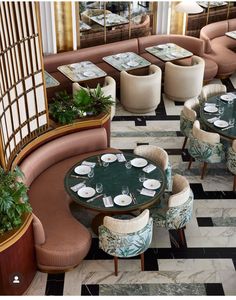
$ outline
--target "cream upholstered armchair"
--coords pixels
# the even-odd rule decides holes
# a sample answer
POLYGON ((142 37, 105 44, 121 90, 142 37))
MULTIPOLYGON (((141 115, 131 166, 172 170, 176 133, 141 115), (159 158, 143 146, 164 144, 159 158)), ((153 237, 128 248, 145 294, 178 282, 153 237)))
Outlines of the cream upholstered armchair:
POLYGON ((121 103, 126 110, 135 113, 147 113, 155 110, 160 103, 161 95, 161 70, 158 66, 152 65, 149 68, 149 75, 139 76, 134 75, 130 74, 125 71, 122 71, 120 77, 120 97, 121 103))
POLYGON ((192 129, 194 121, 197 119, 197 116, 199 108, 199 100, 197 99, 190 99, 186 101, 180 115, 180 129, 181 133, 185 136, 184 142, 182 147, 182 151, 183 151, 186 145, 190 132, 192 129))
POLYGON ((173 178, 173 187, 172 192, 167 198, 163 198, 160 206, 156 207, 150 209, 150 213, 154 223, 158 227, 163 227, 169 230, 173 229, 177 231, 181 245, 185 245, 184 233, 184 229, 185 225, 189 222, 192 216, 193 205, 193 201, 194 197, 191 189, 189 183, 185 177, 177 174, 173 178))
POLYGON ((134 150, 134 152, 135 154, 146 158, 151 160, 160 166, 165 173, 166 174, 167 184, 167 189, 171 190, 171 166, 169 160, 169 158, 167 152, 163 149, 157 146, 153 145, 140 145, 142 146, 137 146, 134 150))
POLYGON ((225 85, 221 84, 208 84, 204 86, 203 87, 199 98, 200 102, 201 103, 207 101, 208 98, 213 96, 220 95, 227 92, 227 89, 225 85))
POLYGON ((233 192, 234 191, 236 190, 236 140, 234 140, 231 147, 228 150, 227 162, 227 166, 230 172, 232 172, 234 176, 233 192))
MULTIPOLYGON (((116 109, 116 82, 112 77, 108 76, 106 76, 104 82, 104 86, 103 84, 102 90, 105 96, 111 96, 112 100, 114 103, 111 108, 111 121, 113 117, 114 117, 116 109)), ((77 91, 81 89, 81 88, 85 89, 87 89, 83 87, 78 83, 73 83, 73 94, 77 91)))
POLYGON ((164 86, 164 92, 167 97, 172 100, 177 101, 183 102, 187 100, 192 98, 196 98, 200 95, 203 83, 205 63, 203 59, 197 56, 192 56, 192 65, 188 66, 177 65, 171 62, 167 62, 165 65, 164 86))
POLYGON ((189 144, 188 151, 191 156, 190 163, 189 161, 188 169, 190 169, 192 162, 192 157, 199 161, 204 162, 201 175, 201 179, 203 179, 208 163, 217 163, 221 162, 224 158, 224 147, 222 143, 220 143, 220 136, 218 133, 214 133, 205 131, 200 128, 200 124, 198 120, 196 120, 193 125, 192 133, 190 133, 189 140, 189 144))
POLYGON ((107 216, 105 216, 103 221, 103 225, 99 226, 99 246, 102 250, 110 255, 114 256, 115 275, 117 276, 118 272, 118 257, 122 258, 129 257, 133 257, 141 254, 141 266, 142 272, 144 269, 144 253, 148 248, 151 243, 152 239, 153 225, 153 220, 149 216, 149 210, 145 209, 140 215, 131 219, 119 219, 107 216))

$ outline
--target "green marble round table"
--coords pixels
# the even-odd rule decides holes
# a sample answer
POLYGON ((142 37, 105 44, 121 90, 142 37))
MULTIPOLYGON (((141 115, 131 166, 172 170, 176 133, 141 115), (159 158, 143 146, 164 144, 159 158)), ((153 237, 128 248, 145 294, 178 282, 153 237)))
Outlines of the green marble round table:
MULTIPOLYGON (((119 162, 117 161, 110 163, 108 167, 103 167, 98 164, 98 155, 87 158, 85 161, 96 162, 96 166, 94 168, 94 177, 86 179, 85 185, 95 189, 96 183, 101 182, 103 185, 103 193, 112 197, 113 200, 115 196, 122 194, 121 190, 123 186, 129 186, 129 191, 136 197, 136 203, 131 202, 131 204, 126 206, 119 206, 114 203, 114 207, 105 207, 104 205, 102 196, 96 199, 91 202, 87 202, 88 199, 82 198, 78 196, 77 192, 74 192, 69 188, 85 180, 81 178, 74 178, 75 173, 74 170, 76 166, 80 165, 83 161, 80 161, 69 170, 66 175, 64 181, 64 185, 67 192, 76 203, 86 208, 109 215, 123 213, 133 211, 138 209, 142 210, 156 203, 164 192, 166 187, 166 177, 164 172, 160 167, 150 160, 146 159, 149 162, 157 167, 149 174, 145 173, 147 178, 160 180, 161 184, 160 188, 156 190, 154 197, 142 195, 136 189, 142 189, 143 183, 139 181, 139 173, 142 172, 142 168, 133 167, 130 169, 125 168, 125 162, 119 162)), ((127 161, 139 156, 132 154, 123 153, 127 161)), ((99 194, 96 193, 93 197, 99 194)))
POLYGON ((216 127, 213 123, 209 123, 208 120, 214 117, 219 117, 219 116, 218 112, 214 113, 208 113, 204 111, 204 106, 203 104, 200 108, 200 117, 204 124, 210 129, 215 132, 219 134, 224 138, 229 139, 231 140, 236 139, 236 93, 234 93, 235 95, 235 100, 234 98, 232 105, 227 102, 223 100, 221 100, 220 96, 216 96, 210 97, 207 101, 207 103, 214 103, 218 106, 217 107, 221 106, 224 107, 224 112, 221 117, 220 119, 228 122, 230 118, 234 118, 235 122, 234 127, 227 129, 216 127))

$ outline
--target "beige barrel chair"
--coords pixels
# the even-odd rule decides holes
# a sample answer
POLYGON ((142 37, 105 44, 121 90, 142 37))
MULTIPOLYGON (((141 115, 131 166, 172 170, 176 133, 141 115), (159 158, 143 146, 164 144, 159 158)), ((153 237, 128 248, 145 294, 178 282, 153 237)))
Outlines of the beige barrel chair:
POLYGON ((199 99, 200 103, 206 102, 208 98, 219 95, 223 94, 227 92, 227 89, 225 85, 221 84, 206 84, 202 89, 199 99))
POLYGON ((138 114, 147 113, 153 111, 157 108, 160 102, 161 96, 161 81, 162 71, 158 66, 152 65, 149 68, 149 75, 139 76, 130 74, 125 71, 122 71, 120 77, 120 97, 121 103, 126 110, 133 113, 140 113, 138 114))

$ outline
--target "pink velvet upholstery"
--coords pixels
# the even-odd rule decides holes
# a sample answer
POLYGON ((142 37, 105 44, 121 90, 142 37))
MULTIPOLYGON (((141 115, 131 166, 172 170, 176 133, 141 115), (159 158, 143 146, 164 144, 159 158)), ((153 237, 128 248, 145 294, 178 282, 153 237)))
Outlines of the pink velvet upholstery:
POLYGON ((45 144, 33 152, 24 160, 20 166, 26 177, 25 181, 29 186, 29 198, 33 209, 34 217, 33 225, 35 238, 35 247, 38 267, 45 271, 53 271, 68 270, 79 264, 89 251, 91 243, 91 235, 87 228, 74 218, 71 214, 69 207, 70 199, 64 188, 64 178, 66 173, 73 164, 91 155, 100 153, 114 151, 107 147, 107 136, 104 128, 98 128, 70 134, 56 139, 45 144))
POLYGON ((225 35, 226 32, 232 31, 236 30, 236 19, 227 20, 213 23, 212 23, 205 26, 201 29, 200 34, 200 38, 204 41, 205 45, 205 52, 206 52, 205 56, 210 59, 216 62, 218 66, 218 70, 217 75, 219 77, 224 77, 230 75, 236 71, 236 55, 235 51, 236 47, 236 40, 225 35))

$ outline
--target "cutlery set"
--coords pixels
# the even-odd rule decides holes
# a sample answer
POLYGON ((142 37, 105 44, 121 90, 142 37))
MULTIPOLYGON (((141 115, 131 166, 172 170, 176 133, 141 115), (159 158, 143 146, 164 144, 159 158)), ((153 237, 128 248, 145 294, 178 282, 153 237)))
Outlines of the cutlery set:
POLYGON ((234 125, 231 125, 226 127, 220 130, 223 130, 221 131, 227 130, 234 127, 234 125))
POLYGON ((74 178, 87 179, 89 179, 87 177, 83 176, 82 176, 71 174, 70 176, 74 178))

